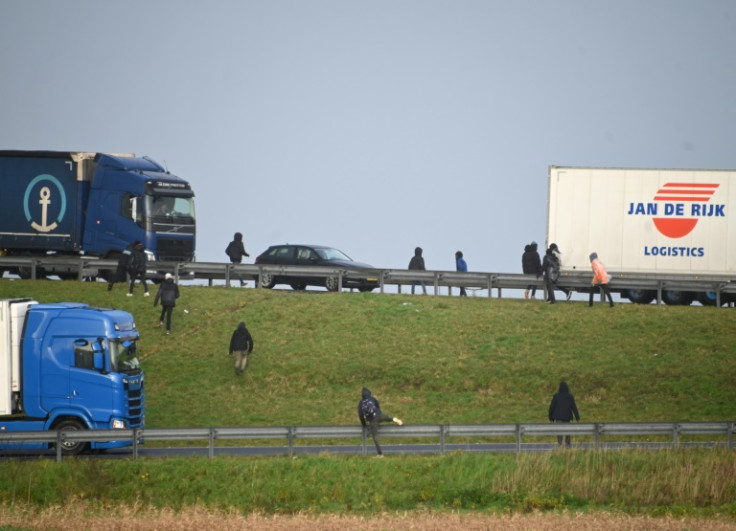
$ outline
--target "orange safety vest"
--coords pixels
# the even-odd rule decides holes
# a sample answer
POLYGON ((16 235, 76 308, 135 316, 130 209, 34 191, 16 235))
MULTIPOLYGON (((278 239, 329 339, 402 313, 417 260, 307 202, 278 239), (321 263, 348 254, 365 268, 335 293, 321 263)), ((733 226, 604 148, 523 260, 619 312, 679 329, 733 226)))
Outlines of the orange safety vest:
POLYGON ((601 261, 598 259, 594 259, 591 263, 593 269, 594 275, 592 282, 593 285, 600 284, 608 284, 609 278, 605 268, 601 261))

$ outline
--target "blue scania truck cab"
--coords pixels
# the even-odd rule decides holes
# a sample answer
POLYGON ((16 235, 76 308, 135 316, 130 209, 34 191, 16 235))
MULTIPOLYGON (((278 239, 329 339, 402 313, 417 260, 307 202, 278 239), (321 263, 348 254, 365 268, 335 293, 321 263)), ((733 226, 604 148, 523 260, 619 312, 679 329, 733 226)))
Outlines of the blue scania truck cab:
MULTIPOLYGON (((3 192, 0 196, 0 251, 6 256, 82 255, 115 260, 132 242, 139 241, 144 244, 150 261, 190 262, 195 259, 196 218, 194 204, 194 193, 187 181, 171 173, 150 158, 131 155, 87 152, 34 151, 7 151, 0 151, 0 182, 3 192)), ((69 271, 45 269, 45 273, 72 276, 69 271)), ((23 276, 23 271, 13 271, 23 276)))
MULTIPOLYGON (((3 438, 12 432, 58 430, 131 429, 144 427, 145 413, 144 375, 137 354, 139 336, 132 315, 124 311, 106 308, 96 308, 80 303, 60 303, 40 304, 30 299, 0 299, 0 452, 45 449, 50 444, 3 438)), ((93 441, 89 443, 68 440, 62 443, 62 452, 71 455, 90 449, 107 449, 130 445, 133 441, 93 441)))

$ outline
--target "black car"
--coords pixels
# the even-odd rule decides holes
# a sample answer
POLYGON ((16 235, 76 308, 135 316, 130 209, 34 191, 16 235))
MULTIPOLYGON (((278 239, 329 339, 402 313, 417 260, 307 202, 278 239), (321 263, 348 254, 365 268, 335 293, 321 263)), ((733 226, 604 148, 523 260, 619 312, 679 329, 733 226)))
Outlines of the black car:
MULTIPOLYGON (((264 264, 283 265, 333 267, 340 269, 373 269, 373 266, 363 263, 356 262, 344 253, 334 248, 316 245, 300 245, 286 244, 272 246, 258 256, 255 260, 255 264, 260 265, 264 264)), ((295 290, 301 290, 308 286, 321 286, 326 287, 328 291, 338 291, 339 279, 337 275, 324 277, 306 276, 281 276, 269 274, 260 274, 260 287, 271 289, 277 284, 288 284, 295 290)), ((363 278, 343 277, 342 284, 344 288, 356 288, 361 291, 370 291, 380 285, 377 278, 363 278)))

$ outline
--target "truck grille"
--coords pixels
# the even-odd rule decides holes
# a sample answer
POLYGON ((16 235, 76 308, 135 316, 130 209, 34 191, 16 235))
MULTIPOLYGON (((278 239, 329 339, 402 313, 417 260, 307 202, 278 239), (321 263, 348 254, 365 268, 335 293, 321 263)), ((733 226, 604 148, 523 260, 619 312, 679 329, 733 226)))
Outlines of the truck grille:
POLYGON ((143 386, 139 389, 128 389, 128 396, 129 416, 130 428, 138 428, 142 427, 143 412, 144 406, 144 395, 143 386))
POLYGON ((188 262, 193 260, 194 256, 194 240, 179 240, 159 238, 157 244, 158 260, 163 261, 188 262))

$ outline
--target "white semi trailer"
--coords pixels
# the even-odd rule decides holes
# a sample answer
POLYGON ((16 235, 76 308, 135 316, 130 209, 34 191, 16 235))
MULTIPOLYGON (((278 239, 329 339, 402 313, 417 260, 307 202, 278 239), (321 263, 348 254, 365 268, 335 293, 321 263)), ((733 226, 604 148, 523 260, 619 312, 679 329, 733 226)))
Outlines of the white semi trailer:
MULTIPOLYGON (((648 274, 654 277, 672 275, 678 278, 698 280, 704 277, 722 277, 725 282, 736 281, 736 213, 730 210, 736 207, 736 170, 635 169, 551 166, 549 171, 548 225, 547 243, 556 243, 562 251, 562 272, 590 271, 589 253, 596 251, 610 273, 622 278, 632 274, 648 274)), ((705 304, 714 304, 714 293, 700 292, 665 291, 663 298, 667 304, 688 304, 696 299, 705 304)), ((649 290, 627 289, 624 283, 613 282, 612 289, 633 302, 648 303, 656 297, 656 292, 649 290)))

